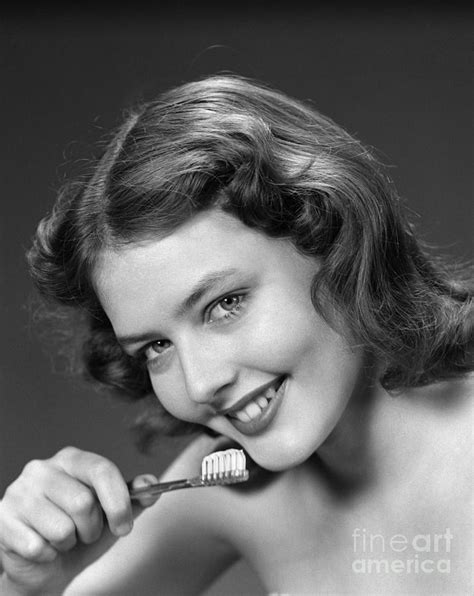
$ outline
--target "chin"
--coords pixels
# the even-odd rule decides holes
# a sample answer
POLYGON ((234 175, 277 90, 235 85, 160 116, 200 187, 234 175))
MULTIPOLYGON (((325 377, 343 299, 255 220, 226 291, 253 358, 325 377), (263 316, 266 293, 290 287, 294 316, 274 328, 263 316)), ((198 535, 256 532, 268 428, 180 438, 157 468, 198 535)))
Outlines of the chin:
POLYGON ((312 445, 290 445, 281 440, 278 445, 268 449, 258 448, 254 448, 249 446, 247 450, 251 458, 261 467, 272 472, 282 472, 296 467, 302 464, 314 455, 316 447, 312 445))

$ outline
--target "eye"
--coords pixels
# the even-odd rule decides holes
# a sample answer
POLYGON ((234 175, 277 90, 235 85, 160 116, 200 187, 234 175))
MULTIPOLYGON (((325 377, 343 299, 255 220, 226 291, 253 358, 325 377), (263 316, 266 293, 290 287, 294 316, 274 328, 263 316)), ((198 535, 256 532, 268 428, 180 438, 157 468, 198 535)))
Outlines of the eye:
POLYGON ((164 352, 170 348, 171 344, 170 340, 157 340, 147 345, 143 353, 144 356, 147 363, 151 362, 153 360, 164 353, 164 352))
POLYGON ((220 299, 210 310, 208 316, 209 317, 208 322, 212 323, 230 319, 238 316, 244 304, 244 296, 240 294, 230 294, 220 299))

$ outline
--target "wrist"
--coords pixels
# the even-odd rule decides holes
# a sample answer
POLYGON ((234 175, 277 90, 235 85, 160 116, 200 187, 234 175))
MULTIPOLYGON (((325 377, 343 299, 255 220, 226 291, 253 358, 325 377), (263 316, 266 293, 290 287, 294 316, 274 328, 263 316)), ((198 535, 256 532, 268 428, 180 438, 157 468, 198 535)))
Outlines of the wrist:
POLYGON ((0 592, 1 596, 45 596, 46 592, 50 596, 61 596, 62 591, 53 592, 49 591, 45 592, 44 588, 22 586, 11 580, 5 573, 0 576, 0 592))
POLYGON ((11 582, 9 578, 4 574, 0 578, 0 594, 3 596, 29 596, 29 592, 22 591, 18 586, 11 582))

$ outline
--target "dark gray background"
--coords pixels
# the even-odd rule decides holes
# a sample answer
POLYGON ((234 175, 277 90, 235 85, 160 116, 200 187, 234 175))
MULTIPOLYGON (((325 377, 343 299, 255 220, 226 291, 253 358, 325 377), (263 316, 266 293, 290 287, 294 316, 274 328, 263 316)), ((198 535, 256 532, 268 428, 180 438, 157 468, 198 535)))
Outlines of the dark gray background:
MULTIPOLYGON (((53 374, 51 359, 34 334, 28 304, 33 291, 25 268, 24 253, 39 219, 50 208, 61 182, 92 154, 91 144, 119 120, 128 103, 201 75, 227 70, 263 80, 297 97, 312 99, 317 107, 367 143, 379 149, 411 211, 422 236, 457 258, 467 258, 471 251, 471 108, 470 51, 471 15, 450 2, 450 9, 398 4, 396 8, 359 7, 358 12, 344 4, 334 4, 331 10, 315 3, 312 10, 272 3, 272 9, 202 4, 191 13, 178 3, 154 11, 135 5, 135 9, 116 8, 114 12, 33 7, 28 14, 12 7, 1 16, 1 242, 1 313, 0 494, 30 458, 47 458, 66 443, 101 453, 117 463, 127 477, 145 471, 160 472, 178 447, 167 443, 153 458, 136 454, 126 428, 134 410, 108 400, 61 373, 53 374)), ((241 566, 218 584, 209 594, 240 594, 261 593, 248 571, 241 566)))

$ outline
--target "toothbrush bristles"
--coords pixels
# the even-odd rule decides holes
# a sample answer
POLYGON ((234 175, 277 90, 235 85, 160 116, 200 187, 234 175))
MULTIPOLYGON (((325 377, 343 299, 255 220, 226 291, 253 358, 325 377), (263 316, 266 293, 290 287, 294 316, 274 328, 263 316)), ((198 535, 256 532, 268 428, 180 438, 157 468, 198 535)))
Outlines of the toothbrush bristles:
POLYGON ((246 461, 244 451, 236 449, 227 449, 229 450, 215 452, 205 457, 202 462, 201 480, 206 484, 240 482, 248 479, 248 472, 246 469, 246 461))
POLYGON ((202 462, 201 476, 157 483, 149 486, 134 488, 129 487, 129 494, 132 499, 137 499, 147 496, 152 496, 180 489, 240 483, 249 480, 249 473, 246 467, 246 460, 244 452, 238 449, 228 449, 228 450, 213 453, 205 457, 202 462))

